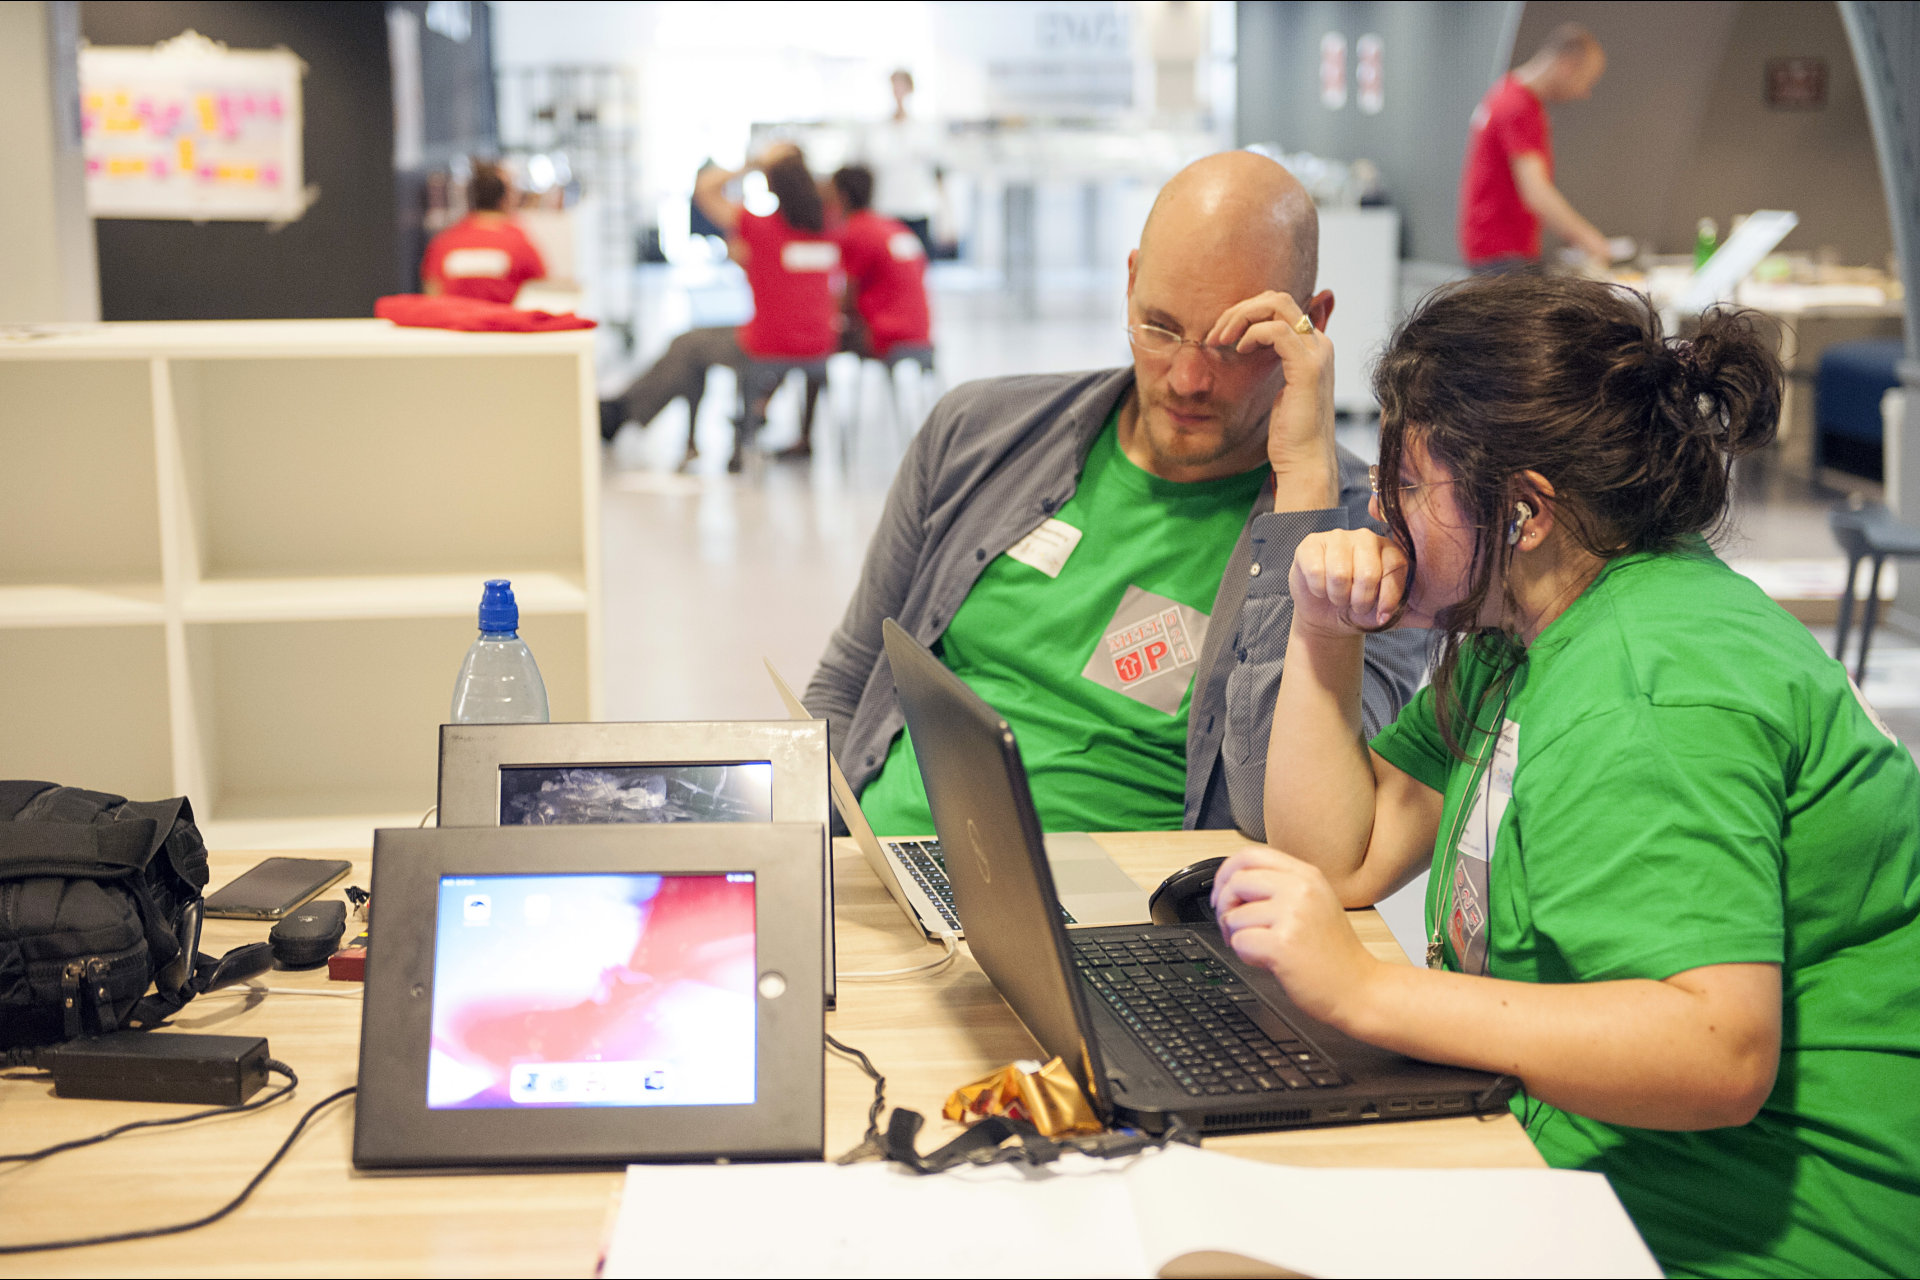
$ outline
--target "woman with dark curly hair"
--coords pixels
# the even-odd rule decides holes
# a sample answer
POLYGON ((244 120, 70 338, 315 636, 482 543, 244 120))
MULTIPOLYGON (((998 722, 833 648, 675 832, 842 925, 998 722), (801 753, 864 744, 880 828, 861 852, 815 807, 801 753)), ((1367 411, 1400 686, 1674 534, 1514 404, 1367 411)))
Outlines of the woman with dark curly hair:
MULTIPOLYGON (((694 204, 727 235, 729 256, 742 265, 754 302, 754 315, 745 325, 695 328, 677 336, 660 359, 616 398, 600 402, 601 438, 610 441, 628 420, 646 425, 675 398, 685 398, 690 412, 684 466, 698 458, 695 433, 708 370, 715 365, 730 365, 743 380, 752 361, 821 360, 839 349, 839 323, 832 279, 840 266, 840 246, 826 230, 824 204, 799 146, 777 142, 739 171, 705 168, 696 179, 694 204), (755 169, 762 173, 778 207, 768 214, 755 214, 725 194, 728 184, 755 169)), ((748 386, 744 397, 754 403, 749 416, 757 418, 774 387, 748 386)), ((808 432, 820 386, 809 376, 803 419, 808 432)), ((737 434, 729 471, 741 470, 744 439, 737 434)), ((806 457, 811 451, 798 446, 782 456, 806 457)))
MULTIPOLYGON (((1781 372, 1772 344, 1746 313, 1711 312, 1689 340, 1670 340, 1641 295, 1581 280, 1521 276, 1475 280, 1429 298, 1399 330, 1377 368, 1383 432, 1373 508, 1391 536, 1358 530, 1310 536, 1292 565, 1293 618, 1267 773, 1268 840, 1222 866, 1213 903, 1236 952, 1272 971, 1308 1012, 1360 1038, 1421 1058, 1511 1074, 1523 1085, 1513 1107, 1550 1164, 1605 1171, 1662 1265, 1673 1274, 1920 1274, 1920 771, 1807 630, 1714 555, 1704 536, 1725 522, 1732 460, 1770 441, 1778 418, 1781 372), (1434 682, 1370 743, 1359 732, 1360 640, 1371 630, 1410 625, 1436 629, 1434 682), (1373 960, 1341 913, 1383 898, 1431 866, 1426 969, 1373 960)), ((1267 333, 1304 397, 1323 396, 1332 354, 1323 334, 1267 333)), ((1229 312, 1208 341, 1248 341, 1247 323, 1229 312)))

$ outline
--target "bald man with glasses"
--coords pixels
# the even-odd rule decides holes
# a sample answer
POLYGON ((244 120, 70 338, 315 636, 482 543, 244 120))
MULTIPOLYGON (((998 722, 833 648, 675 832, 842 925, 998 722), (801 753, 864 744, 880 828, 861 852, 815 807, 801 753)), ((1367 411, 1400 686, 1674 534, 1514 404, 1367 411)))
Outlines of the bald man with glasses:
MULTIPOLYGON (((1332 381, 1331 292, 1317 291, 1317 212, 1303 188, 1277 163, 1246 151, 1196 161, 1162 189, 1127 265, 1131 366, 1087 374, 1018 376, 965 384, 939 402, 903 460, 852 600, 805 694, 807 707, 830 721, 837 755, 879 834, 927 834, 934 826, 881 641, 880 621, 895 617, 1014 726, 1044 828, 1055 831, 1227 828, 1264 838, 1263 774, 1292 608, 1287 582, 1295 546, 1309 533, 1351 526, 1367 518, 1367 468, 1335 444, 1329 397, 1315 392, 1332 381)), ((1424 664, 1424 632, 1391 632, 1366 642, 1363 729, 1369 735, 1391 720, 1418 684, 1424 664)))

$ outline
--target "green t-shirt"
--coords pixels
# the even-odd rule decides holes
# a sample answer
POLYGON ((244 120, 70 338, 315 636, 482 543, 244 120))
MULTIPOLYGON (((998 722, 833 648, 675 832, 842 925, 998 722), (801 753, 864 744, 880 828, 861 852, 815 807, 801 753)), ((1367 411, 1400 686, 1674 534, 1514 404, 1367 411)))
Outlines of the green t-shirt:
MULTIPOLYGON (((1920 1274, 1920 772, 1808 631, 1695 540, 1680 553, 1618 560, 1535 641, 1507 696, 1501 738, 1490 737, 1501 699, 1497 684, 1465 746, 1470 755, 1504 758, 1482 771, 1446 752, 1427 689, 1372 744, 1388 761, 1445 796, 1427 921, 1447 921, 1446 960, 1459 968, 1458 939, 1471 935, 1441 882, 1449 842, 1468 852, 1490 843, 1485 967, 1494 977, 1546 983, 1665 977, 1705 964, 1780 963, 1785 998, 1778 1082, 1758 1117, 1744 1126, 1699 1132, 1652 1131, 1602 1123, 1520 1096, 1514 1106, 1550 1164, 1605 1172, 1660 1262, 1672 1274, 1920 1274)), ((1467 703, 1492 680, 1486 663, 1462 661, 1467 703)))
MULTIPOLYGON (((1222 572, 1269 472, 1266 467, 1223 479, 1185 484, 1164 480, 1138 467, 1117 446, 1117 412, 1089 448, 1076 491, 1058 513, 985 567, 939 643, 940 658, 1013 726, 1043 829, 1051 831, 1179 829, 1184 817, 1186 733, 1192 679, 1222 572)), ((861 799, 862 810, 880 835, 923 835, 935 830, 910 735, 903 729, 861 799)))

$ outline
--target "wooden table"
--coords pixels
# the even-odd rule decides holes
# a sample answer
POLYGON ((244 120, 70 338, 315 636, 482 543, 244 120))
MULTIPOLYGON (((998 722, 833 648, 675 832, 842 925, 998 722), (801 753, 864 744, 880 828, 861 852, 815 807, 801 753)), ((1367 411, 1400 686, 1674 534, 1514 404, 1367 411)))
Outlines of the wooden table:
MULTIPOLYGON (((0 1275, 93 1275, 590 1274, 621 1176, 617 1171, 434 1177, 361 1177, 351 1171, 351 1101, 323 1112, 243 1209, 212 1227, 156 1240, 0 1259, 0 1275)), ((306 1106, 357 1078, 360 1003, 357 999, 215 994, 192 1003, 174 1023, 180 1030, 267 1036, 272 1053, 301 1075, 294 1097, 254 1113, 132 1135, 31 1165, 0 1167, 0 1244, 168 1224, 204 1214, 231 1197, 275 1150, 306 1106)), ((888 1104, 912 1107, 930 1117, 923 1150, 956 1130, 937 1115, 949 1090, 1036 1049, 964 948, 958 960, 932 976, 840 984, 840 1008, 826 1019, 831 1034, 867 1052, 887 1079, 888 1104)), ((1304 1165, 1541 1166, 1541 1159, 1510 1115, 1488 1119, 1456 1117, 1209 1139, 1209 1146, 1246 1156, 1304 1165)), ((856 971, 907 966, 938 954, 906 921, 849 843, 842 840, 835 852, 841 970, 856 971)), ((23 1151, 176 1110, 165 1106, 54 1099, 50 1084, 31 1078, 0 1081, 0 1148, 23 1151)), ((1170 870, 1238 845, 1229 832, 1103 835, 1099 838, 1142 885, 1154 885, 1170 870)), ((834 1155, 860 1140, 873 1090, 856 1065, 827 1056, 827 1149, 834 1155)), ((266 925, 210 921, 203 947, 213 952, 264 936, 266 925)), ((1353 912, 1354 926, 1376 955, 1406 959, 1376 913, 1353 912)), ((320 970, 267 975, 269 986, 342 990, 320 970)), ((213 885, 222 884, 259 859, 254 853, 213 856, 213 885)), ((346 851, 356 864, 348 883, 369 884, 367 851, 346 851)))

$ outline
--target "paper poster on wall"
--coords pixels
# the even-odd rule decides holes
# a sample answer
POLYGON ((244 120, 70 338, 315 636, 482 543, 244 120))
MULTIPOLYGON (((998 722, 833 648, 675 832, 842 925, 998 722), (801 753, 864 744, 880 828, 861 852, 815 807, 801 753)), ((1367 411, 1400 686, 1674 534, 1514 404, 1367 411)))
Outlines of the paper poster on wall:
POLYGON ((286 222, 299 218, 311 200, 302 171, 302 78, 306 65, 290 50, 233 50, 190 31, 152 47, 84 47, 80 52, 81 114, 89 210, 95 217, 286 222))
POLYGON ((1323 35, 1320 45, 1319 76, 1320 82, 1320 99, 1324 107, 1330 110, 1342 109, 1347 101, 1347 43, 1344 35, 1335 31, 1323 35))
POLYGON ((1356 103, 1364 114, 1379 114, 1384 106, 1383 40, 1378 34, 1369 33, 1361 36, 1355 46, 1357 58, 1355 79, 1356 83, 1356 103))

